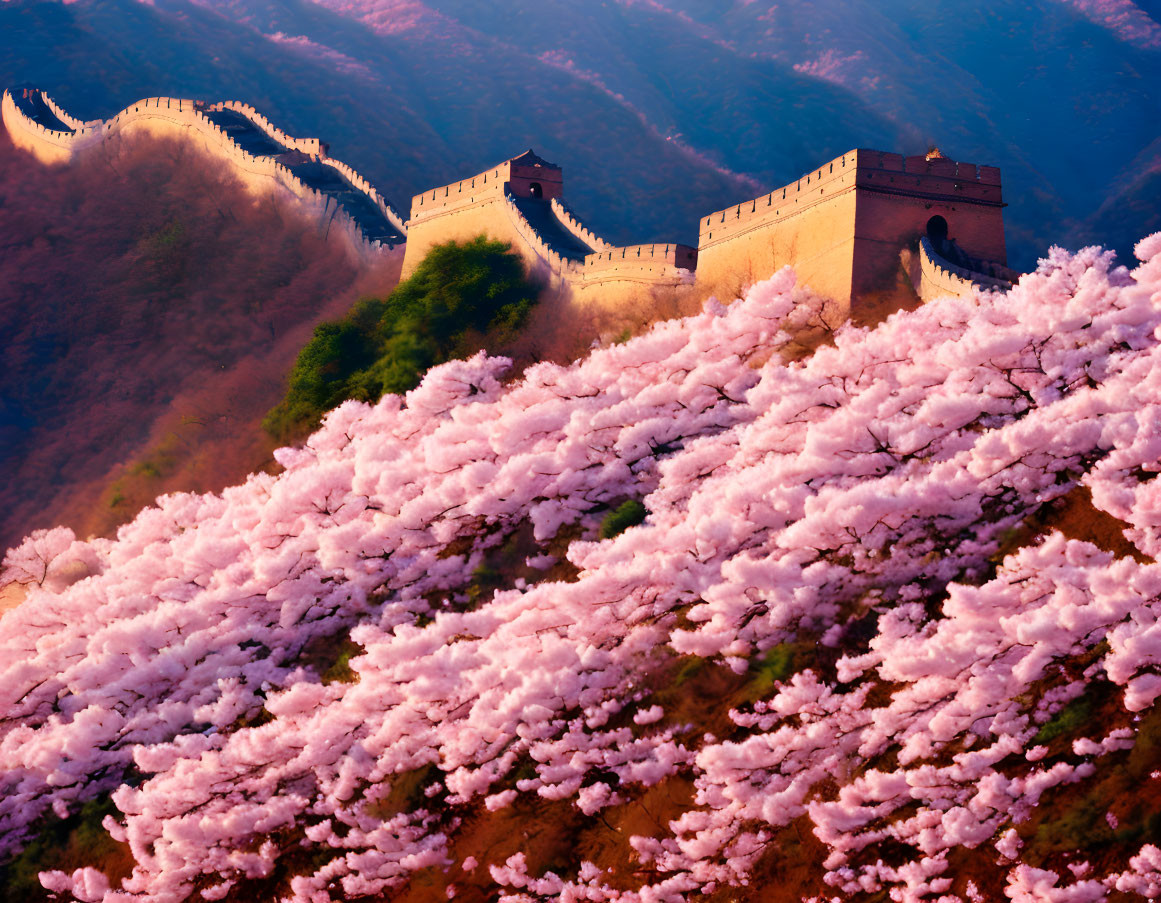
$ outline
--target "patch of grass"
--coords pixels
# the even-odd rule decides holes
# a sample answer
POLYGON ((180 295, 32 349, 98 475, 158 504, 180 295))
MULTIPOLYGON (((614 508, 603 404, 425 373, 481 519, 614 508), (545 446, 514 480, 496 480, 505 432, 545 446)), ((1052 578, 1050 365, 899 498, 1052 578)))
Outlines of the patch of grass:
POLYGON ((785 642, 773 647, 762 655, 751 658, 748 674, 748 682, 742 693, 742 697, 738 702, 749 703, 769 697, 773 692, 777 684, 785 682, 799 671, 807 667, 819 668, 821 664, 818 657, 816 644, 812 641, 785 642))
POLYGON ((776 684, 784 681, 796 672, 795 662, 799 651, 794 643, 782 643, 770 649, 762 656, 753 660, 750 667, 751 680, 747 695, 752 694, 754 699, 763 698, 773 690, 776 684))
POLYGON ((1105 795, 1106 787, 1099 785, 1086 793, 1078 794, 1073 802, 1059 816, 1044 821, 1038 825, 1034 837, 1034 848, 1042 854, 1067 850, 1082 850, 1109 845, 1114 839, 1114 832, 1105 820, 1105 814, 1108 810, 1111 802, 1105 795))
POLYGON ((174 220, 143 238, 138 246, 145 268, 150 271, 159 285, 167 289, 175 283, 184 280, 189 266, 193 246, 189 232, 183 222, 174 220))
POLYGON ((296 659, 297 664, 313 670, 324 684, 357 682, 358 674, 350 666, 350 660, 360 655, 365 651, 363 647, 352 640, 346 630, 333 635, 316 637, 306 644, 296 659))
POLYGON ((518 782, 524 780, 531 780, 537 778, 537 763, 530 758, 522 758, 519 763, 513 770, 509 778, 509 783, 515 788, 518 782))
POLYGON ((611 539, 631 527, 641 523, 646 519, 647 509, 639 500, 628 500, 604 517, 599 529, 599 535, 601 539, 611 539))
POLYGON ((182 244, 187 236, 187 231, 183 223, 176 221, 172 221, 147 239, 147 244, 152 248, 158 251, 163 251, 182 244))
POLYGON ((109 508, 116 508, 127 503, 139 508, 160 493, 160 481, 172 474, 178 466, 181 450, 181 438, 171 433, 149 448, 142 457, 123 470, 121 475, 112 483, 107 491, 109 508))
POLYGON ((674 676, 670 684, 672 688, 679 688, 697 677, 705 668, 709 660, 700 656, 692 655, 685 658, 684 662, 674 676))
MULTIPOLYGON (((1123 868, 1126 861, 1139 850, 1142 843, 1158 843, 1161 838, 1161 789, 1149 776, 1157 769, 1161 754, 1161 710, 1154 708, 1137 723, 1135 744, 1131 749, 1110 754, 1102 758, 1095 774, 1080 782, 1055 788, 1043 797, 1033 818, 1031 831, 1021 830, 1026 842, 1022 855, 1023 860, 1034 867, 1054 867, 1055 857, 1081 850, 1098 868, 1123 868), (1112 810, 1117 817, 1117 827, 1113 827, 1105 817, 1112 810)), ((1108 701, 1100 703, 1101 691, 1089 691, 1083 699, 1094 697, 1085 724, 1097 737, 1112 727, 1107 710, 1119 708, 1120 689, 1107 684, 1108 701)), ((1076 716, 1070 714, 1066 720, 1075 722, 1076 716)))
MULTIPOLYGON (((485 549, 464 590, 468 605, 473 608, 490 601, 496 592, 514 589, 522 579, 524 586, 534 585, 546 579, 561 579, 561 570, 574 567, 565 560, 563 569, 558 564, 549 572, 527 565, 527 559, 548 551, 543 543, 537 541, 531 521, 525 520, 513 530, 502 537, 488 537, 496 543, 485 549)), ((456 549, 456 554, 470 554, 473 537, 463 547, 456 549)), ((557 552, 558 557, 563 557, 566 545, 557 552)), ((441 590, 436 597, 441 599, 444 594, 441 590)))
POLYGON ((273 722, 276 717, 263 706, 251 717, 240 716, 229 726, 228 731, 232 733, 240 730, 260 727, 273 722))
POLYGON ((407 812, 422 808, 431 808, 439 803, 427 798, 424 789, 441 777, 441 773, 437 764, 430 763, 423 767, 400 773, 393 774, 388 778, 390 790, 387 796, 369 806, 368 810, 371 815, 386 820, 401 812, 407 812))
POLYGON ((495 591, 503 585, 504 579, 500 571, 486 561, 475 568, 472 573, 472 578, 466 590, 469 600, 474 603, 490 598, 495 591))

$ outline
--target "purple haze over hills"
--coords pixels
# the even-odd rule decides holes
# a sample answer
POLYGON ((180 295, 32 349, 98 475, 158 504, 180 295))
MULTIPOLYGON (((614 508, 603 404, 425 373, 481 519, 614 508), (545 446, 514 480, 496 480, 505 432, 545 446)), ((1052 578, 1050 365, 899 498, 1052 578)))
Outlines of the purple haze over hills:
POLYGON ((961 0, 934 5, 913 0, 834 0, 824 3, 624 0, 597 5, 548 0, 515 0, 502 6, 471 0, 327 0, 278 3, 259 0, 53 2, 18 0, 0 5, 4 80, 41 84, 84 118, 108 115, 143 95, 175 95, 250 101, 292 132, 319 135, 406 211, 413 193, 470 174, 530 146, 567 168, 566 196, 586 221, 613 241, 695 240, 698 216, 785 183, 817 164, 859 145, 917 153, 936 143, 952 158, 1003 167, 1012 263, 1029 268, 1050 243, 1073 244, 1098 237, 1125 255, 1135 238, 1160 227, 1157 140, 1161 131, 1161 28, 1157 4, 1124 0, 1001 0, 983 7, 961 0), (1109 215, 1109 197, 1123 198, 1124 217, 1109 215))

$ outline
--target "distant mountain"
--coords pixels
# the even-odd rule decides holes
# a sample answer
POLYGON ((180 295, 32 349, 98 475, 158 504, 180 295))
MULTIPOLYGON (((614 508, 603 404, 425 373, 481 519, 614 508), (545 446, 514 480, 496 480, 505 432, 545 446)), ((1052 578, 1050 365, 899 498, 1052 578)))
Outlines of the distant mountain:
MULTIPOLYGON (((293 132, 318 134, 405 210, 413 193, 477 171, 530 146, 566 168, 568 199, 587 222, 614 241, 695 240, 698 216, 791 180, 808 168, 857 145, 916 152, 936 143, 951 157, 1003 167, 1012 261, 1026 268, 1053 242, 1070 240, 1075 226, 1094 216, 1115 184, 1134 184, 1133 162, 1160 135, 1161 35, 1156 5, 1117 0, 1040 0, 979 5, 960 0, 934 5, 908 0, 769 3, 636 0, 585 5, 555 0, 513 0, 502 8, 475 0, 290 0, 157 1, 84 0, 66 5, 40 0, 18 0, 0 6, 1 77, 44 86, 84 117, 106 115, 143 95, 247 99, 293 132)), ((1137 237, 1161 226, 1157 207, 1130 198, 1126 234, 1137 237)))
POLYGON ((1141 222, 1156 224, 1156 219, 1161 208, 1161 138, 1158 138, 1137 156, 1130 166, 1126 167, 1121 177, 1110 184, 1108 195, 1096 211, 1073 228, 1070 237, 1074 244, 1103 244, 1110 247, 1120 248, 1130 246, 1139 235, 1141 222))

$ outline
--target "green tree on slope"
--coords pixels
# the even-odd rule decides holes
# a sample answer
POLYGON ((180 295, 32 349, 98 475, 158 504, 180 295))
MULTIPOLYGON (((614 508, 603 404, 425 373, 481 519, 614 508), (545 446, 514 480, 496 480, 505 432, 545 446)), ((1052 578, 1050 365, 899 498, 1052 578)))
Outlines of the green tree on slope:
POLYGON ((512 340, 534 303, 536 292, 525 276, 521 263, 507 244, 480 237, 465 243, 450 242, 433 247, 410 278, 400 283, 387 299, 366 299, 359 302, 343 320, 319 324, 291 370, 286 398, 265 417, 263 427, 280 442, 296 438, 314 427, 323 413, 349 398, 374 402, 387 392, 404 392, 414 387, 428 368, 483 346, 497 347, 512 340))

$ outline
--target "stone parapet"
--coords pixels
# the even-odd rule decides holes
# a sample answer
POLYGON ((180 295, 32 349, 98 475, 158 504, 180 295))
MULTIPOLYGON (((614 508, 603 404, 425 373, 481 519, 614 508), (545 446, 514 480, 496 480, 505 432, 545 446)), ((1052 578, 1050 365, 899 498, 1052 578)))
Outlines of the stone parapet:
POLYGON ((357 189, 367 195, 388 221, 392 223, 402 234, 406 236, 407 222, 382 194, 368 181, 347 164, 328 156, 323 158, 320 162, 337 170, 357 189))
POLYGON ((562 226, 579 240, 591 248, 597 251, 609 249, 612 245, 598 236, 582 224, 568 206, 558 198, 552 198, 550 202, 552 211, 562 226))
POLYGON ((502 197, 504 193, 504 183, 499 166, 470 178, 434 188, 413 196, 409 223, 415 223, 469 207, 486 198, 502 197))
POLYGON ((920 272, 919 284, 916 288, 921 300, 926 301, 945 296, 968 297, 976 290, 989 290, 1008 291, 1020 274, 998 264, 985 263, 992 271, 1011 278, 1004 278, 966 269, 950 262, 938 255, 929 239, 923 236, 919 244, 920 272))
POLYGON ((910 156, 861 149, 854 152, 860 187, 869 190, 928 197, 945 201, 965 200, 982 205, 1003 206, 999 168, 954 161, 944 157, 910 156))
POLYGON ((702 218, 699 224, 699 249, 727 241, 754 229, 766 227, 800 214, 845 192, 861 190, 921 197, 952 202, 963 200, 982 205, 1003 206, 998 168, 953 161, 942 157, 930 159, 857 148, 805 174, 795 181, 759 197, 715 212, 702 218))
POLYGON ((102 120, 82 121, 72 116, 59 105, 47 94, 41 91, 41 96, 44 102, 61 121, 67 125, 74 131, 94 130, 101 125, 102 120))
POLYGON ((505 194, 504 198, 506 211, 519 236, 523 239, 536 255, 547 264, 549 270, 555 277, 566 278, 580 272, 582 266, 577 262, 563 257, 546 243, 540 235, 515 204, 511 195, 505 194))
POLYGON ((268 118, 256 110, 253 106, 236 101, 225 101, 208 108, 230 110, 242 114, 275 141, 286 147, 311 156, 326 156, 327 145, 318 138, 294 138, 270 122, 268 118))
POLYGON ((325 217, 326 229, 340 228, 361 251, 393 247, 410 234, 403 270, 405 277, 432 246, 450 240, 464 241, 481 234, 509 243, 533 270, 596 298, 601 285, 616 293, 642 295, 643 287, 688 285, 696 268, 698 289, 704 292, 736 292, 790 264, 804 283, 838 303, 836 310, 855 319, 877 317, 891 303, 899 283, 899 252, 925 236, 908 266, 919 295, 965 294, 974 289, 1005 289, 1020 276, 1005 267, 1000 170, 951 160, 934 151, 919 157, 855 148, 780 188, 705 216, 699 222, 698 248, 665 242, 616 248, 584 225, 563 200, 563 170, 530 150, 470 177, 414 195, 407 220, 366 180, 344 162, 329 157, 327 146, 317 138, 293 138, 249 105, 232 100, 213 105, 169 97, 144 98, 107 120, 81 122, 35 88, 4 93, 2 117, 15 142, 49 161, 61 161, 139 122, 147 130, 198 136, 210 151, 230 161, 249 181, 268 179, 325 217), (941 258, 928 238, 956 247, 955 263, 941 258))
POLYGON ((679 270, 691 272, 696 268, 698 250, 682 244, 664 243, 655 243, 622 247, 610 247, 589 255, 584 260, 584 277, 606 278, 615 273, 638 276, 646 272, 661 275, 676 275, 679 270))

